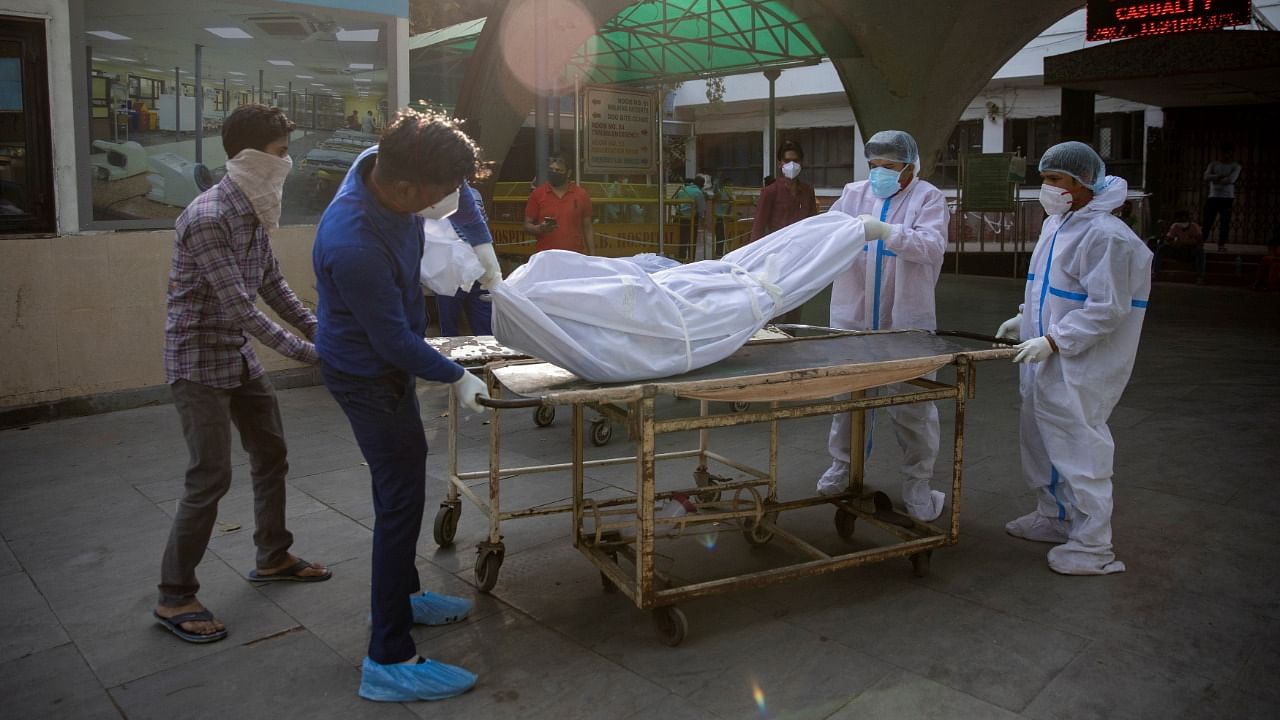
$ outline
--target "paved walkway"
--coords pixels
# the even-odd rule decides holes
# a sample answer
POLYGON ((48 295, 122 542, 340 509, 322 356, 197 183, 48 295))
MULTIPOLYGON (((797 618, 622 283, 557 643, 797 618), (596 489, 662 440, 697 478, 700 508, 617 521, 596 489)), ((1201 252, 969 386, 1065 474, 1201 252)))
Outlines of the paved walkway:
MULTIPOLYGON (((475 507, 464 506, 456 549, 436 549, 428 526, 418 550, 426 587, 476 597, 476 613, 465 623, 418 633, 422 654, 478 671, 481 683, 468 695, 441 703, 374 705, 354 695, 364 649, 372 514, 366 469, 340 412, 321 387, 280 393, 291 452, 289 512, 299 554, 331 565, 336 577, 322 585, 249 585, 241 576, 253 565, 251 499, 243 453, 200 574, 203 599, 231 628, 229 640, 203 647, 181 643, 150 620, 159 561, 187 458, 172 406, 159 406, 0 432, 0 713, 15 718, 647 718, 1238 718, 1280 716, 1280 574, 1276 573, 1280 412, 1280 297, 1233 289, 1159 285, 1153 293, 1138 369, 1111 425, 1117 441, 1115 538, 1129 573, 1102 578, 1062 578, 1046 569, 1044 546, 1009 538, 1001 526, 1032 505, 1018 472, 1016 372, 1007 362, 983 365, 968 417, 962 541, 934 555, 930 576, 916 580, 904 560, 683 605, 692 626, 686 644, 674 649, 656 643, 648 617, 620 596, 602 594, 597 571, 570 546, 564 515, 506 525, 507 558, 492 596, 475 594, 471 566, 484 526, 475 507)), ((944 275, 939 288, 940 326, 990 332, 1017 307, 1020 282, 944 275)), ((707 543, 673 543, 673 572, 688 577, 713 569, 765 566, 785 552, 774 544, 752 551, 735 531, 707 543)), ((825 422, 811 419, 784 426, 783 494, 805 494, 825 466, 825 422)), ((538 429, 524 411, 504 416, 504 462, 540 462, 568 456, 566 421, 538 429)), ((882 414, 868 483, 894 491, 896 449, 882 414)), ((839 547, 828 508, 784 517, 784 523, 823 547, 839 547)), ((547 477, 510 483, 506 498, 528 504, 566 497, 567 482, 547 477)), ((439 391, 424 409, 436 477, 442 471, 445 428, 439 391)), ((731 456, 759 457, 760 437, 742 429, 712 436, 731 456)), ((485 458, 484 426, 473 419, 462 438, 463 458, 473 468, 485 458)), ((601 496, 621 492, 630 475, 616 468, 591 472, 590 489, 601 496)), ((591 450, 593 457, 625 447, 619 432, 611 447, 591 450)))

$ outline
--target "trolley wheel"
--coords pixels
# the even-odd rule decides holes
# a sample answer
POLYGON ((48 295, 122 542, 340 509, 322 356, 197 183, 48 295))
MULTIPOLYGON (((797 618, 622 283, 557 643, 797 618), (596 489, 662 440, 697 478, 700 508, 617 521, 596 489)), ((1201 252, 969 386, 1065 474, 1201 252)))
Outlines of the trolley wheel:
POLYGON ((731 406, 733 411, 736 413, 741 413, 746 411, 750 408, 750 403, 746 401, 734 401, 731 406))
MULTIPOLYGON (((695 485, 700 488, 714 488, 722 480, 708 472, 703 466, 694 471, 694 477, 695 485)), ((718 502, 721 498, 721 491, 713 489, 708 491, 700 492, 697 497, 698 502, 705 503, 718 502)))
POLYGON ((837 533, 839 537, 845 540, 851 540, 855 531, 856 515, 841 509, 837 509, 835 514, 834 521, 837 533))
POLYGON ((549 426, 554 422, 555 416, 555 406, 540 406, 533 412, 533 417, 535 424, 539 427, 545 427, 549 426))
POLYGON ((910 557, 914 576, 918 578, 923 578, 927 576, 930 568, 932 550, 912 555, 910 557))
POLYGON ((475 564, 474 573, 478 591, 488 594, 496 584, 503 559, 503 553, 499 550, 491 547, 480 549, 475 564))
POLYGON ((436 543, 439 547, 447 547, 453 544, 460 514, 460 506, 445 503, 441 505, 434 519, 433 536, 436 543))
MULTIPOLYGON (((749 543, 753 545, 763 545, 768 543, 774 538, 774 532, 765 528, 763 523, 758 524, 752 519, 748 518, 743 521, 743 532, 744 536, 749 543)), ((765 520, 771 523, 776 521, 777 517, 777 513, 771 513, 764 516, 765 520)))
POLYGON ((680 645, 688 634, 688 621, 684 613, 674 606, 658 607, 652 611, 652 619, 659 641, 666 645, 673 647, 680 645))
POLYGON ((590 436, 592 444, 597 447, 607 445, 611 440, 613 431, 611 421, 602 418, 592 421, 590 436))

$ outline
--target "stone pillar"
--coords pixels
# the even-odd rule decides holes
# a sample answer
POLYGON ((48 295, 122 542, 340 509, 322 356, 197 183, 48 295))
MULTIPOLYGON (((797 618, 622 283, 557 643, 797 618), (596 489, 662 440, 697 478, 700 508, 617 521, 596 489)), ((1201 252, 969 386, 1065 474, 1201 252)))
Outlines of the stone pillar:
POLYGON ((983 126, 982 149, 983 153, 997 153, 1004 152, 1004 115, 998 111, 992 116, 983 117, 983 126))

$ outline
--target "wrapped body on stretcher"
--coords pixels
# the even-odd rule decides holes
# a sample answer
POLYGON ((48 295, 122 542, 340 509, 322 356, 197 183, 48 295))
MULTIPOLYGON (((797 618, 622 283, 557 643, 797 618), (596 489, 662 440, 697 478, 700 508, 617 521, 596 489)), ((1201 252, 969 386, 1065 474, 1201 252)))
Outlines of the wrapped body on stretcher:
POLYGON ((623 382, 679 375, 728 357, 774 317, 803 304, 827 286, 852 263, 865 241, 861 220, 837 212, 829 212, 792 225, 724 256, 721 260, 707 260, 650 273, 641 266, 624 259, 585 256, 563 250, 538 253, 491 290, 494 301, 493 334, 504 345, 563 367, 578 376, 594 382, 623 382))

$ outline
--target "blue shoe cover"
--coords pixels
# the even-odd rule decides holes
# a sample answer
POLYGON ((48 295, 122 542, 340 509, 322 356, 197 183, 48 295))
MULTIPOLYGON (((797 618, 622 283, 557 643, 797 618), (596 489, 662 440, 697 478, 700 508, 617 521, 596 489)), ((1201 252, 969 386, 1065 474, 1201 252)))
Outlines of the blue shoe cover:
POLYGON ((357 694, 364 699, 385 702, 406 702, 422 700, 440 700, 464 693, 474 686, 478 679, 476 675, 462 668, 426 659, 419 663, 410 665, 399 664, 383 665, 366 657, 363 662, 361 684, 357 694))
POLYGON ((472 602, 464 598, 426 592, 410 598, 414 623, 432 626, 444 625, 460 621, 466 618, 472 607, 472 602))

